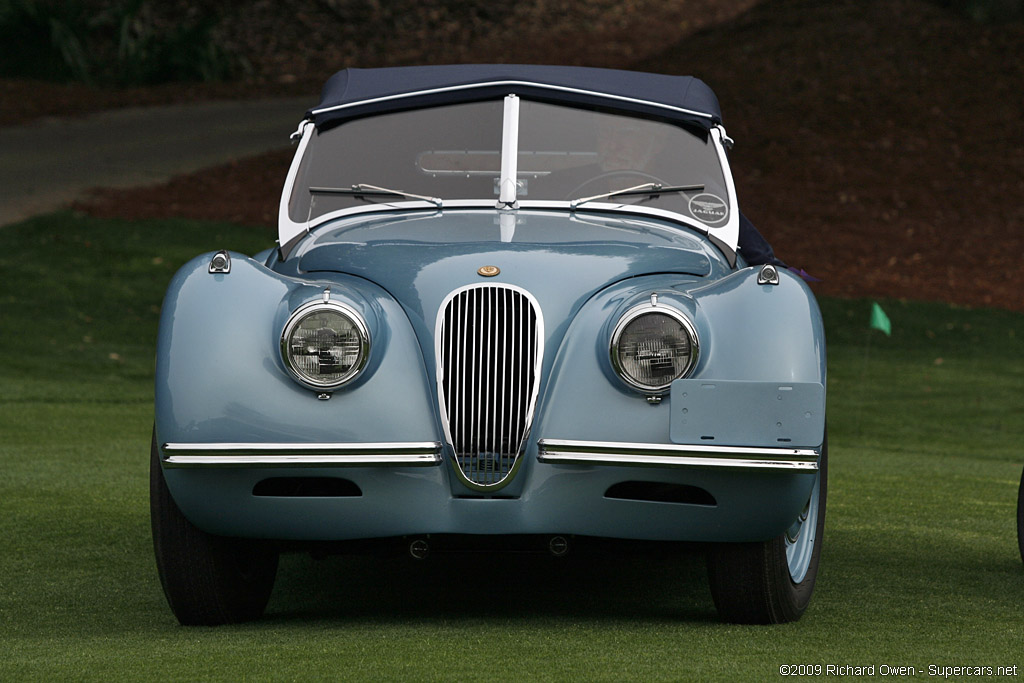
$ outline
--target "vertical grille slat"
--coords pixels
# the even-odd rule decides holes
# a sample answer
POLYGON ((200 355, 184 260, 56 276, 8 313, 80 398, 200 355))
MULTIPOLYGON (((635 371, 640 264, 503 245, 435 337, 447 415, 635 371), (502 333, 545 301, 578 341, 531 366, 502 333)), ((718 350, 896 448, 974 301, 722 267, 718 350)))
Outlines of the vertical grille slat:
POLYGON ((439 390, 443 417, 459 470, 472 485, 491 487, 505 482, 514 469, 530 427, 537 391, 538 373, 542 351, 540 313, 532 297, 518 288, 506 285, 480 285, 461 289, 450 295, 438 318, 439 390))

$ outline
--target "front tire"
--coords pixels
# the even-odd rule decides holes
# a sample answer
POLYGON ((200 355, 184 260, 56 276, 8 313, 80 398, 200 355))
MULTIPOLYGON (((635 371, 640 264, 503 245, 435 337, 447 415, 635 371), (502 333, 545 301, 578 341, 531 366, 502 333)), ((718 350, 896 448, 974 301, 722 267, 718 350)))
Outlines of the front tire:
POLYGON ((1019 550, 1021 555, 1022 561, 1024 561, 1024 471, 1022 471, 1022 476, 1018 494, 1017 519, 1017 530, 1019 550))
POLYGON ((827 491, 827 441, 826 437, 814 486, 806 509, 786 532, 765 542, 716 544, 708 551, 707 562, 710 586, 713 599, 720 617, 727 622, 749 624, 773 624, 798 620, 809 604, 816 580, 823 538, 827 491))
POLYGON ((160 462, 154 433, 151 449, 150 495, 152 531, 157 568, 165 596, 172 611, 182 625, 217 625, 251 620, 261 617, 269 599, 277 571, 278 553, 260 541, 222 537, 208 534, 188 521, 178 507, 168 489, 160 462))

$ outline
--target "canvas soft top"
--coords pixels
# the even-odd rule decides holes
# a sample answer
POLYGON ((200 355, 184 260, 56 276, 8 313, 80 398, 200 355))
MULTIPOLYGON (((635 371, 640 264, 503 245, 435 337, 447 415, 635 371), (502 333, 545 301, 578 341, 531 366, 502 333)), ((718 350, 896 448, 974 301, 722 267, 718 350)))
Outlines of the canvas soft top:
POLYGON ((431 106, 476 100, 513 93, 523 96, 587 106, 598 106, 672 119, 709 128, 721 123, 721 113, 716 95, 703 81, 691 76, 678 76, 584 67, 525 65, 445 65, 341 70, 328 80, 323 88, 320 103, 306 114, 318 127, 356 117, 413 107, 431 106))

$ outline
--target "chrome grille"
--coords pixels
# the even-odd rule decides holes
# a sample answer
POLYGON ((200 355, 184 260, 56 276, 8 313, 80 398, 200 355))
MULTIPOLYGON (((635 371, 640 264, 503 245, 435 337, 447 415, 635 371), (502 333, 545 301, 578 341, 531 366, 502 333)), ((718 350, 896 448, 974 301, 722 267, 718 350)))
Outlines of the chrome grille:
POLYGON ((537 391, 537 381, 542 353, 542 321, 532 297, 521 289, 506 285, 479 285, 461 289, 451 294, 439 315, 437 332, 439 393, 448 439, 455 453, 458 469, 471 484, 487 488, 502 483, 512 473, 530 427, 537 391))

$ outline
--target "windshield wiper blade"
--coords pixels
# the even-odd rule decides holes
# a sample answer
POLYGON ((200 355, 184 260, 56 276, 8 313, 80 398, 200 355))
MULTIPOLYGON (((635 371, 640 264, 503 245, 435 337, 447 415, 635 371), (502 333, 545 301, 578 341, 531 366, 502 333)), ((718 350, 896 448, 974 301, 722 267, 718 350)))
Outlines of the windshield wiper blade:
POLYGON ((703 184, 687 185, 663 185, 659 183, 650 182, 639 185, 592 196, 571 200, 570 207, 574 209, 581 204, 599 199, 630 195, 656 195, 666 193, 698 191, 702 191, 706 188, 703 184))
POLYGON ((438 208, 442 208, 442 199, 437 197, 431 197, 393 189, 366 184, 354 184, 348 188, 314 187, 309 188, 309 193, 337 194, 359 196, 399 196, 409 198, 418 199, 435 204, 438 208))

